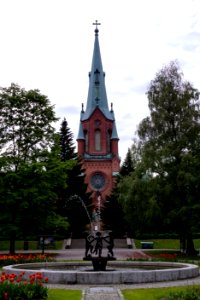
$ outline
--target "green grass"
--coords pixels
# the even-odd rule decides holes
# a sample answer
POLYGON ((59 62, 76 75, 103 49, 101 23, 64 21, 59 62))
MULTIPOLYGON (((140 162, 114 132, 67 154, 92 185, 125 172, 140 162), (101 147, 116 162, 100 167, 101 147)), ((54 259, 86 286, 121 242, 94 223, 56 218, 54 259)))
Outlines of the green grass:
POLYGON ((148 242, 153 242, 154 244, 154 249, 179 249, 180 247, 180 245, 179 240, 171 239, 150 239, 148 240, 135 240, 136 247, 137 249, 141 249, 141 241, 148 242))
MULTIPOLYGON (((29 251, 34 250, 39 250, 43 248, 40 245, 38 248, 38 241, 29 241, 29 245, 28 249, 29 251)), ((57 250, 62 249, 63 243, 63 241, 56 241, 54 246, 45 246, 45 249, 55 249, 57 250)), ((8 251, 9 249, 9 241, 0 241, 0 251, 8 251)), ((15 245, 16 250, 23 250, 24 246, 24 242, 22 241, 17 241, 16 240, 15 245)))
POLYGON ((48 295, 49 294, 48 300, 81 300, 82 296, 82 291, 80 290, 70 290, 54 289, 49 289, 48 295))
MULTIPOLYGON (((176 292, 185 290, 190 286, 187 286, 183 287, 176 287, 156 288, 126 289, 121 290, 122 293, 125 299, 126 300, 133 300, 131 299, 138 300, 147 300, 145 299, 152 300, 160 300, 171 292, 176 290, 176 292)), ((48 300, 81 300, 82 296, 82 291, 80 290, 70 290, 54 289, 50 289, 49 291, 49 295, 48 300)), ((199 284, 195 286, 199 287, 199 284)))
POLYGON ((162 298, 163 297, 169 294, 170 293, 168 292, 185 290, 189 287, 169 287, 167 288, 155 288, 137 289, 129 289, 121 290, 122 293, 125 299, 126 300, 133 300, 131 299, 138 300, 161 300, 162 298))
MULTIPOLYGON (((142 240, 134 240, 137 249, 141 249, 141 242, 154 242, 154 249, 180 249, 180 241, 177 239, 146 239, 142 240)), ((196 249, 200 249, 200 239, 194 239, 194 244, 196 249)))

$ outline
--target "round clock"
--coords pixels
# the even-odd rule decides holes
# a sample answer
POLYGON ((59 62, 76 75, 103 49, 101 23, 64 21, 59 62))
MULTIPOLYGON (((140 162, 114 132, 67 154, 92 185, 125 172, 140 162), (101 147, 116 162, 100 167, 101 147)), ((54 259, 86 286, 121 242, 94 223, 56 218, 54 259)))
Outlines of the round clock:
POLYGON ((105 184, 105 176, 101 173, 94 173, 96 174, 92 175, 91 179, 91 183, 92 187, 96 190, 99 190, 103 188, 105 184))

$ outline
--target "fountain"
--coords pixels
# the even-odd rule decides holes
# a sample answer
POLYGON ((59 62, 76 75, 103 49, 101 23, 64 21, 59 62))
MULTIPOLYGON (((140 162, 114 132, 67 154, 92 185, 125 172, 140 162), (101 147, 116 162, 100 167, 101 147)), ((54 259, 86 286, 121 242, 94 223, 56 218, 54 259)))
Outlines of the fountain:
POLYGON ((124 284, 147 283, 166 281, 172 281, 193 278, 199 276, 199 269, 196 265, 184 263, 164 262, 136 261, 116 261, 113 252, 113 242, 109 234, 109 239, 107 242, 107 246, 108 252, 107 256, 102 256, 102 241, 108 238, 108 236, 102 236, 100 232, 95 235, 87 236, 88 240, 86 243, 85 256, 81 262, 53 262, 20 264, 7 266, 3 267, 3 270, 7 273, 13 273, 17 274, 24 272, 28 280, 30 274, 37 272, 42 272, 43 276, 49 278, 49 283, 70 284, 124 284), (94 238, 95 246, 91 245, 94 238))
MULTIPOLYGON (((193 278, 199 276, 199 269, 197 265, 183 263, 163 262, 137 261, 116 261, 113 251, 114 243, 113 237, 111 232, 102 235, 102 232, 98 231, 93 231, 86 235, 85 255, 82 262, 56 262, 34 263, 17 264, 3 267, 3 270, 7 273, 11 273, 20 274, 21 272, 25 272, 25 278, 28 279, 30 275, 36 272, 42 272, 43 276, 49 278, 49 283, 70 284, 124 284, 147 283, 166 281, 172 281, 193 278), (108 256, 102 256, 103 244, 104 240, 107 244, 108 256)), ((88 215, 92 229, 92 222, 88 213, 88 215)), ((84 203, 79 199, 87 212, 87 208, 83 205, 84 203)))
POLYGON ((141 262, 132 261, 134 262, 126 261, 108 261, 107 270, 103 271, 93 271, 89 262, 81 261, 83 262, 59 262, 37 263, 31 263, 6 266, 2 269, 7 273, 13 273, 18 274, 24 271, 28 279, 29 275, 37 272, 42 272, 43 276, 49 278, 49 283, 70 284, 126 284, 145 283, 167 281, 172 281, 193 278, 199 276, 199 268, 195 265, 182 263, 162 262, 141 262))

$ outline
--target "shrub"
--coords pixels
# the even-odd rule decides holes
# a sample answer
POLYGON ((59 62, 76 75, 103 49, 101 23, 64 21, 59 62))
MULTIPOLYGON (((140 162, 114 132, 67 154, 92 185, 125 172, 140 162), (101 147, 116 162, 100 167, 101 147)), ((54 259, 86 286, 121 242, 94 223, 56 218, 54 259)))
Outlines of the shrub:
POLYGON ((0 277, 0 299, 3 300, 40 300, 47 299, 48 295, 48 291, 47 287, 43 286, 43 282, 47 283, 48 282, 48 278, 43 279, 42 274, 41 272, 35 272, 37 273, 29 275, 29 280, 24 280, 23 277, 25 273, 26 272, 23 272, 18 275, 11 273, 13 274, 7 274, 3 271, 0 277))

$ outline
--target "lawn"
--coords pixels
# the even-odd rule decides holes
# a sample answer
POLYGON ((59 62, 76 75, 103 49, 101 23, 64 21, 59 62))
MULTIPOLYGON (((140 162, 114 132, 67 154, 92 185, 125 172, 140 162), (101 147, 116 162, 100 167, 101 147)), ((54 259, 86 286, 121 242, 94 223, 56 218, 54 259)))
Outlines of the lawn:
MULTIPOLYGON (((154 249, 180 249, 180 241, 177 239, 145 239, 143 240, 134 240, 137 249, 141 249, 141 242, 153 242, 154 244, 154 249)), ((197 250, 200 249, 200 239, 193 239, 195 247, 197 250)))
MULTIPOLYGON (((38 241, 29 241, 28 244, 28 249, 29 251, 34 250, 38 250, 42 249, 42 246, 40 245, 38 245, 38 241)), ((61 241, 55 241, 54 245, 46 246, 45 244, 45 249, 55 249, 57 250, 62 249, 63 243, 62 239, 61 241)), ((8 241, 0 241, 0 251, 5 251, 9 250, 9 246, 10 242, 8 241)), ((23 250, 24 248, 24 241, 17 241, 16 240, 15 245, 16 250, 23 250)))
POLYGON ((185 290, 189 288, 187 287, 169 287, 165 288, 155 288, 137 289, 127 289, 121 290, 122 293, 125 299, 126 300, 133 300, 131 299, 138 300, 147 300, 145 299, 152 300, 160 300, 165 296, 169 294, 169 292, 176 291, 185 290))
POLYGON ((70 290, 54 289, 49 289, 49 295, 48 300, 81 300, 82 298, 82 291, 80 290, 70 290))
MULTIPOLYGON (((159 288, 129 289, 125 289, 121 290, 125 300, 133 300, 131 299, 138 300, 147 300, 145 299, 152 300, 160 300, 164 297, 170 293, 168 292, 185 290, 189 288, 191 288, 186 286, 184 287, 175 287, 159 288)), ((70 290, 54 289, 50 289, 49 291, 49 295, 48 300, 68 300, 66 299, 73 300, 81 300, 82 298, 82 291, 80 290, 70 290)), ((200 287, 196 285, 196 287, 198 287, 199 288, 200 287)))

